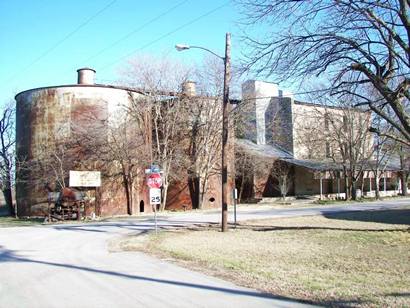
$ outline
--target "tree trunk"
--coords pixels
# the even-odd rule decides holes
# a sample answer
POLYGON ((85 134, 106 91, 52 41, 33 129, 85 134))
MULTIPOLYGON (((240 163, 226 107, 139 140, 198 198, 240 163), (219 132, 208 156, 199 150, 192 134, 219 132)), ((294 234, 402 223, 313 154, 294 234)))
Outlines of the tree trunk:
POLYGON ((190 193, 191 201, 193 210, 194 209, 198 209, 199 207, 199 177, 197 176, 193 176, 188 178, 188 185, 190 193))
MULTIPOLYGON (((198 183, 199 189, 200 187, 199 200, 198 205, 198 209, 202 209, 203 207, 205 194, 207 187, 207 180, 205 179, 202 180, 202 186, 200 181, 200 183, 198 183)), ((199 177, 199 181, 201 180, 199 177)))
POLYGON ((347 173, 347 172, 344 168, 343 174, 344 172, 344 176, 345 192, 345 200, 349 200, 350 196, 349 191, 349 183, 347 173))
POLYGON ((353 179, 351 181, 351 196, 352 200, 357 200, 357 180, 353 179))
POLYGON ((169 188, 168 182, 167 184, 166 180, 163 186, 162 195, 163 193, 160 209, 160 211, 164 211, 166 206, 167 198, 168 186, 169 188))
POLYGON ((126 175, 124 173, 123 175, 123 182, 124 190, 126 195, 127 209, 127 213, 128 215, 132 215, 132 198, 131 193, 132 195, 132 189, 130 186, 130 184, 126 175))
MULTIPOLYGON (((10 173, 7 171, 4 176, 2 188, 2 190, 6 204, 7 207, 11 216, 16 216, 15 207, 14 209, 12 195, 11 178, 10 173)), ((9 168, 8 165, 7 168, 9 168)))
POLYGON ((239 188, 238 202, 241 203, 242 199, 242 197, 244 186, 245 177, 242 174, 241 184, 239 188))
POLYGON ((407 183, 409 175, 409 173, 404 171, 404 172, 401 173, 402 190, 402 194, 403 196, 407 196, 408 194, 407 183))
POLYGON ((364 178, 364 173, 362 173, 361 178, 361 198, 365 197, 364 196, 364 185, 365 187, 364 178))
POLYGON ((134 190, 132 177, 128 180, 129 186, 129 195, 130 199, 129 206, 129 215, 133 215, 134 203, 134 190))
POLYGON ((198 205, 197 209, 202 209, 203 207, 203 195, 201 192, 199 195, 198 201, 198 205))
POLYGON ((167 162, 162 162, 163 170, 162 178, 163 182, 162 189, 162 195, 161 202, 160 206, 159 211, 164 211, 166 207, 167 198, 169 185, 169 164, 171 163, 167 162))
MULTIPOLYGON (((13 204, 12 196, 12 192, 11 188, 5 188, 2 190, 6 204, 7 207, 11 216, 15 216, 16 214, 13 204)), ((6 185, 9 186, 11 185, 6 185)))
POLYGON ((280 189, 282 198, 282 200, 285 200, 286 198, 288 187, 287 177, 285 176, 281 176, 279 180, 280 189))
POLYGON ((380 191, 379 187, 380 181, 379 173, 377 170, 375 173, 375 196, 376 200, 380 200, 380 191))

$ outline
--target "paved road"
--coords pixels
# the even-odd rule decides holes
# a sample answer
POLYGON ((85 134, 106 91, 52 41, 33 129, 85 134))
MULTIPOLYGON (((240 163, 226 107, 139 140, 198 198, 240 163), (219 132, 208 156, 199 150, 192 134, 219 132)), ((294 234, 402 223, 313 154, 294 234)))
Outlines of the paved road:
MULTIPOLYGON (((378 210, 399 208, 410 205, 410 198, 401 198, 397 199, 376 202, 358 203, 351 203, 347 205, 328 205, 324 206, 314 205, 308 207, 304 206, 305 207, 278 208, 267 206, 242 206, 238 207, 237 216, 237 221, 268 218, 290 217, 319 215, 344 212, 378 210)), ((160 222, 185 223, 220 223, 221 215, 220 210, 200 213, 180 213, 169 216, 160 216, 160 222)), ((230 208, 228 219, 229 223, 233 223, 233 210, 230 208)))
MULTIPOLYGON (((268 297, 256 291, 239 287, 225 281, 200 274, 140 253, 126 252, 110 252, 107 248, 107 242, 112 238, 129 234, 140 234, 153 228, 152 219, 139 220, 130 219, 102 223, 75 225, 62 225, 0 229, 0 307, 182 307, 299 307, 306 306, 287 299, 268 297)), ((367 204, 351 205, 347 207, 287 209, 274 209, 267 207, 260 209, 241 207, 238 213, 238 220, 282 216, 313 215, 319 213, 352 210, 379 209, 404 206, 410 204, 409 200, 367 204)), ((204 213, 186 213, 161 217, 158 223, 162 226, 186 225, 191 223, 218 222, 220 218, 218 211, 204 213)))

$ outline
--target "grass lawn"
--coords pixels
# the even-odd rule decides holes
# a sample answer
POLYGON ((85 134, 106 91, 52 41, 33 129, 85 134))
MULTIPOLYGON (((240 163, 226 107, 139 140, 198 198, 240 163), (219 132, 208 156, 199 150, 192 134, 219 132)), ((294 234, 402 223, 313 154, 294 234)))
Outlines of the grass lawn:
POLYGON ((406 209, 383 211, 360 212, 292 218, 249 221, 226 233, 219 232, 217 227, 212 226, 187 230, 176 230, 172 232, 161 232, 157 235, 139 236, 130 237, 117 244, 123 250, 140 250, 165 258, 174 260, 185 266, 233 281, 238 284, 293 299, 304 300, 317 304, 333 306, 390 307, 410 307, 410 207, 406 209))
POLYGON ((38 225, 44 222, 44 218, 24 218, 18 219, 13 217, 7 216, 3 216, 5 217, 0 217, 0 228, 5 227, 10 227, 29 226, 38 225))

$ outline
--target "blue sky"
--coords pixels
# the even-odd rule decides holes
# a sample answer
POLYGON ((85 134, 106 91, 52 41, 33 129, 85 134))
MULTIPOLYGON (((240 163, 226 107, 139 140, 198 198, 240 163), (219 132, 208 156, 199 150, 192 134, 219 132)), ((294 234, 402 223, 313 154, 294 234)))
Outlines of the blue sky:
POLYGON ((204 46, 222 55, 224 51, 225 33, 232 32, 232 57, 234 62, 239 58, 239 28, 237 24, 239 17, 237 9, 231 2, 220 0, 199 1, 191 0, 159 0, 143 1, 121 0, 81 0, 0 0, 0 105, 13 99, 14 95, 21 91, 37 87, 76 83, 76 69, 87 66, 97 70, 97 82, 102 83, 114 82, 119 78, 118 71, 126 63, 127 59, 139 53, 168 56, 190 62, 200 62, 203 56, 200 51, 194 50, 178 53, 174 48, 175 43, 183 43, 204 46))

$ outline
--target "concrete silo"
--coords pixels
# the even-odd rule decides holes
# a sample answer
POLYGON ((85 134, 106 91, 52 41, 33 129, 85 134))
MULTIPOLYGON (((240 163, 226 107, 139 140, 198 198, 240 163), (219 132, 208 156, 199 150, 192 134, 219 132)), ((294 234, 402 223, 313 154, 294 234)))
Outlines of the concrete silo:
MULTIPOLYGON (((17 156, 21 166, 17 171, 16 199, 19 216, 28 216, 43 215, 47 202, 47 192, 44 188, 44 180, 39 175, 38 170, 34 170, 29 163, 35 160, 40 160, 45 150, 52 149, 57 145, 73 138, 73 128, 81 126, 85 127, 94 121, 107 124, 116 121, 116 117, 124 110, 124 106, 129 106, 133 101, 143 98, 143 93, 125 88, 94 84, 95 73, 94 69, 84 68, 78 70, 78 84, 46 87, 24 91, 16 95, 16 146, 17 156), (86 115, 93 115, 87 119, 86 115)), ((125 192, 120 179, 114 183, 110 182, 103 176, 99 196, 102 216, 121 214, 127 213, 125 192)), ((146 196, 145 185, 138 184, 135 190, 134 200, 135 208, 133 212, 139 212, 140 202, 144 203, 146 196)), ((101 129, 101 136, 109 142, 105 129, 101 129)), ((63 168, 75 168, 75 162, 63 168)), ((87 156, 87 149, 82 150, 87 156)), ((97 161, 94 166, 99 166, 97 161)))

